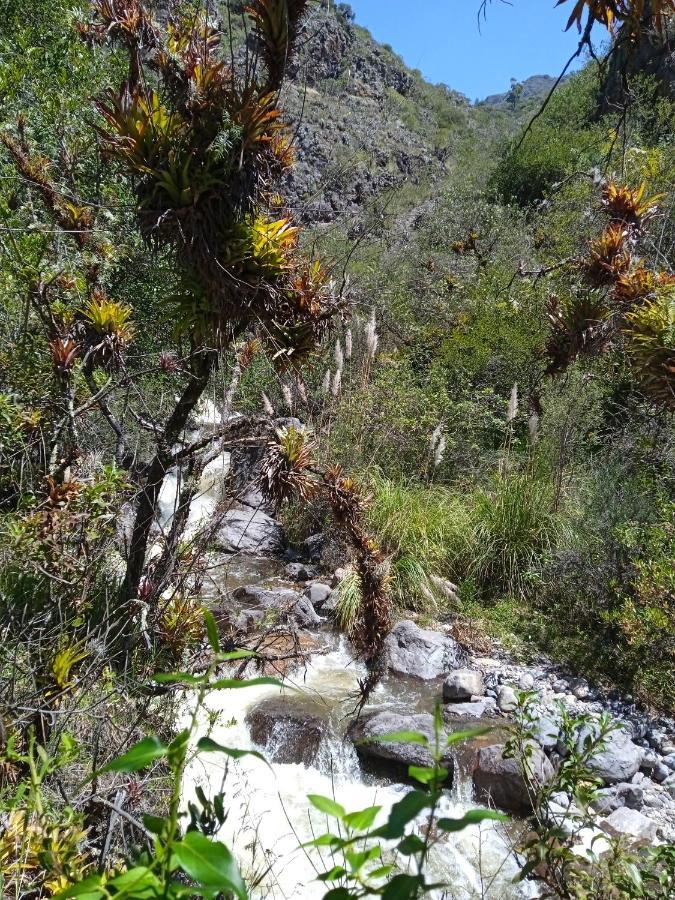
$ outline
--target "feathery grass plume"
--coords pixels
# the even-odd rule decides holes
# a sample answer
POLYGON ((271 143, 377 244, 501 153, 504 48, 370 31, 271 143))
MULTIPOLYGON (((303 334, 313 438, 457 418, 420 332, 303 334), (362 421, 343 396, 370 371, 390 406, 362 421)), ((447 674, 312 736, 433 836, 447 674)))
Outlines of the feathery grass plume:
POLYGON ((364 331, 366 343, 366 355, 369 361, 375 357, 379 341, 379 337, 377 333, 377 323, 375 310, 373 310, 369 320, 365 327, 364 331))
POLYGON ((289 384, 283 383, 281 387, 284 402, 288 409, 292 411, 294 403, 293 398, 292 390, 289 384))
POLYGON ((441 437, 442 431, 442 425, 438 424, 434 430, 430 439, 430 447, 432 452, 435 452, 438 443, 441 437))
POLYGON ((325 396, 330 392, 332 375, 330 368, 325 372, 322 384, 322 392, 325 396))
POLYGON ((512 423, 517 416, 519 403, 518 396, 518 389, 517 382, 512 386, 507 412, 507 416, 506 420, 508 424, 512 423))
POLYGON ((539 427, 540 421, 537 413, 533 411, 528 420, 528 430, 530 442, 533 445, 537 442, 539 433, 539 427))
POLYGON ((332 394, 335 399, 339 396, 341 389, 342 373, 342 369, 337 369, 333 377, 332 386, 332 394))
POLYGON ((302 377, 298 377, 296 384, 298 394, 304 406, 307 407, 309 406, 309 402, 305 383, 302 377))
POLYGON ((445 452, 447 445, 445 436, 441 434, 438 441, 436 445, 434 456, 434 467, 437 468, 439 467, 443 460, 445 452))
POLYGON ((263 407, 266 414, 271 417, 275 417, 275 411, 266 393, 262 391, 261 396, 263 407))
POLYGON ((340 339, 338 338, 335 345, 334 352, 334 358, 337 370, 342 370, 344 366, 344 355, 340 339))
POLYGON ((351 360, 353 353, 353 337, 351 328, 348 328, 345 333, 345 356, 347 360, 351 360))

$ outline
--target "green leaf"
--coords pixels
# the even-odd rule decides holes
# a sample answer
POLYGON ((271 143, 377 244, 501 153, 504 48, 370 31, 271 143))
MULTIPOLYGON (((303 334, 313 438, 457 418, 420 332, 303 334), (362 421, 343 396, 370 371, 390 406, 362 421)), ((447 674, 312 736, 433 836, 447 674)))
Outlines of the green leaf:
MULTIPOLYGON (((237 689, 256 686, 270 686, 283 687, 282 683, 279 679, 271 677, 262 677, 253 679, 230 679, 224 678, 208 684, 209 690, 233 689, 237 689)), ((295 689, 286 686, 287 691, 295 689)))
POLYGON ((345 825, 354 830, 359 831, 365 830, 371 827, 381 808, 380 806, 372 806, 360 811, 347 814, 343 818, 345 825))
POLYGON ((419 889, 424 887, 424 881, 418 876, 414 876, 405 874, 401 874, 394 877, 385 888, 382 894, 382 900, 410 900, 417 895, 419 889))
POLYGON ((312 794, 307 795, 308 799, 313 806, 320 811, 330 816, 342 820, 346 814, 344 807, 329 798, 319 795, 312 794))
POLYGON ((375 859, 379 859, 381 854, 381 849, 378 845, 367 850, 359 851, 355 851, 345 850, 344 856, 348 863, 352 872, 358 872, 366 863, 375 859))
POLYGON ((387 823, 374 831, 371 836, 391 839, 403 837, 406 825, 417 817, 420 812, 431 805, 431 798, 426 794, 419 791, 413 790, 392 806, 387 823))
POLYGON ((232 891, 239 900, 246 900, 247 892, 236 861, 229 849, 222 843, 211 840, 199 832, 195 831, 187 833, 183 840, 173 846, 172 861, 179 865, 185 873, 200 885, 209 888, 216 888, 224 892, 232 891))
POLYGON ((424 733, 402 730, 401 731, 393 732, 378 736, 375 736, 362 739, 363 743, 369 742, 390 743, 408 743, 417 744, 425 746, 429 746, 429 739, 424 733))
POLYGON ((220 644, 218 630, 213 614, 208 610, 204 610, 204 619, 208 640, 212 650, 217 655, 220 651, 220 644))
POLYGON ((162 817, 149 814, 143 814, 142 819, 143 823, 147 830, 153 834, 160 835, 163 831, 168 820, 162 817))
POLYGON ((478 728, 469 729, 462 731, 454 732, 448 735, 446 742, 446 746, 450 746, 460 742, 475 738, 491 732, 493 729, 489 727, 476 727, 478 728))
POLYGON ((449 833, 461 831, 472 825, 478 824, 486 820, 492 820, 502 822, 508 821, 508 817, 493 810, 486 810, 476 809, 468 812, 462 817, 458 819, 442 818, 437 821, 437 827, 441 830, 449 833))
POLYGON ((318 876, 317 880, 324 882, 336 880, 340 878, 346 874, 346 870, 342 867, 336 866, 330 870, 318 876))
POLYGON ((110 771, 128 773, 140 771, 156 760, 167 756, 169 748, 158 737, 153 735, 145 738, 133 746, 124 754, 116 758, 107 764, 91 777, 110 771))
POLYGON ((376 879, 386 877, 394 870, 394 865, 385 865, 381 866, 370 872, 368 877, 371 879, 376 879))
POLYGON ((105 890, 101 887, 102 877, 100 874, 95 874, 74 885, 69 886, 54 896, 54 900, 66 900, 66 898, 79 898, 79 900, 98 900, 105 895, 105 890))
POLYGON ((222 662, 235 661, 243 659, 255 657, 259 655, 253 651, 249 650, 239 649, 241 650, 231 651, 223 653, 218 653, 216 658, 218 662, 222 662))
POLYGON ((184 672, 170 672, 168 673, 156 673, 152 678, 153 681, 160 684, 183 683, 191 685, 197 685, 205 683, 205 676, 195 676, 190 673, 184 672))
POLYGON ((343 887, 333 889, 324 895, 323 900, 352 900, 352 895, 349 890, 343 887))
POLYGON ((147 867, 135 867, 121 874, 110 881, 106 887, 113 886, 118 893, 123 891, 136 900, 150 900, 160 894, 162 885, 156 875, 147 867))
POLYGON ((425 846, 424 842, 417 834, 411 834, 403 838, 398 845, 397 848, 403 855, 410 856, 423 850, 425 846))
POLYGON ((247 756, 254 756, 269 766, 268 762, 260 752, 251 750, 244 750, 233 748, 229 748, 219 744, 208 737, 201 737, 197 743, 197 747, 198 751, 208 753, 222 753, 234 759, 240 759, 247 756))
POLYGON ((414 779, 423 784, 428 784, 435 780, 443 781, 448 775, 448 770, 441 767, 436 768, 415 766, 411 765, 408 769, 409 776, 414 779))
POLYGON ((320 847, 327 846, 336 847, 345 845, 347 842, 338 836, 327 833, 301 845, 304 847, 320 847))

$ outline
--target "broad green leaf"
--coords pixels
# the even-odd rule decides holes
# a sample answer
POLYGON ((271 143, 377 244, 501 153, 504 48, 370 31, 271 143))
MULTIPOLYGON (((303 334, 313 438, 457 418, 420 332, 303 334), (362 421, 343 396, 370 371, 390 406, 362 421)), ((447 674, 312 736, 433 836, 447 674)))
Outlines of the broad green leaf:
POLYGON ((492 820, 502 822, 508 821, 508 817, 493 810, 486 810, 476 809, 468 812, 462 817, 458 819, 444 818, 440 818, 437 823, 437 827, 444 832, 457 832, 463 830, 468 827, 487 820, 492 820))
POLYGON ((354 830, 359 831, 365 830, 371 827, 381 809, 381 806, 372 806, 360 811, 347 814, 343 818, 345 825, 354 830))
POLYGON ((478 728, 469 729, 462 731, 454 732, 448 735, 446 741, 446 746, 450 746, 491 732, 493 729, 489 727, 476 727, 478 728))
POLYGON ((377 868, 369 873, 369 879, 377 879, 387 877, 394 869, 394 865, 385 865, 377 868))
POLYGON ((324 895, 323 900, 352 900, 352 894, 345 887, 342 887, 333 889, 324 895))
POLYGON ((106 887, 114 887, 116 892, 124 892, 136 900, 151 900, 159 895, 162 889, 162 884, 154 873, 148 867, 135 867, 124 872, 110 881, 106 887))
POLYGON ((222 843, 211 840, 199 832, 195 831, 186 834, 184 838, 173 846, 172 861, 178 864, 188 876, 207 888, 217 888, 223 892, 232 892, 240 900, 246 900, 247 892, 236 861, 229 849, 222 843))
POLYGON ((359 851, 355 851, 345 850, 344 856, 353 872, 358 872, 366 863, 375 859, 379 859, 381 854, 381 849, 378 845, 367 850, 359 851))
POLYGON ((163 831, 167 823, 167 819, 157 816, 149 814, 144 814, 142 818, 143 823, 147 830, 153 834, 160 835, 163 831))
POLYGON ((158 737, 153 735, 145 738, 130 748, 127 752, 108 763, 95 774, 100 774, 111 771, 128 773, 140 771, 156 760, 166 757, 168 753, 168 747, 158 737))
POLYGON ((259 655, 254 652, 255 651, 241 649, 236 651, 222 652, 217 654, 216 658, 218 662, 222 662, 235 661, 248 658, 253 658, 259 655))
POLYGON ((222 753, 234 759, 240 759, 247 756, 253 756, 259 759, 267 765, 270 766, 263 754, 257 751, 229 748, 219 744, 208 737, 201 737, 197 744, 197 748, 200 752, 211 753, 222 753))
POLYGON ((423 840, 417 834, 411 834, 403 838, 397 846, 397 849, 404 855, 409 856, 419 852, 424 849, 425 845, 423 840))
POLYGON ((424 884, 423 879, 417 876, 401 874, 394 877, 385 888, 382 893, 382 900, 409 900, 417 895, 420 888, 423 888, 424 884))
MULTIPOLYGON (((233 679, 223 678, 209 684, 208 686, 209 690, 236 689, 258 686, 270 686, 283 687, 282 683, 279 679, 272 677, 260 677, 253 679, 233 679)), ((294 690, 287 686, 286 690, 294 690)))
POLYGON ((69 886, 54 896, 54 900, 66 900, 66 898, 79 898, 79 900, 98 900, 105 895, 105 890, 101 887, 102 877, 100 874, 95 874, 74 885, 69 886))
POLYGON ((208 610, 204 610, 204 619, 208 640, 212 650, 217 655, 220 651, 220 641, 217 626, 213 614, 208 610))
POLYGON ((330 816, 342 820, 346 814, 344 807, 329 798, 319 795, 311 794, 307 796, 311 804, 320 811, 330 816))
POLYGON ((448 775, 448 770, 441 767, 435 769, 431 767, 423 767, 410 765, 408 769, 408 773, 410 777, 423 784, 430 784, 435 778, 442 782, 448 775))
POLYGON ((196 676, 190 673, 184 672, 170 672, 168 673, 157 673, 153 676, 152 680, 160 684, 183 683, 190 685, 197 685, 205 683, 205 676, 196 676))
POLYGON ((327 846, 336 847, 345 845, 347 842, 338 836, 327 833, 316 838, 311 841, 307 842, 302 845, 304 847, 320 847, 327 846))
POLYGON ((429 746, 429 739, 424 733, 402 730, 401 731, 393 732, 377 736, 370 737, 362 739, 363 743, 369 742, 390 743, 408 743, 417 744, 425 746, 429 746))
POLYGON ((318 876, 317 880, 324 882, 336 880, 342 877, 346 874, 346 870, 342 867, 336 866, 330 870, 318 876))
POLYGON ((374 831, 371 836, 390 839, 402 837, 407 824, 416 818, 419 813, 430 806, 432 802, 430 796, 420 791, 413 790, 392 806, 387 823, 374 831))

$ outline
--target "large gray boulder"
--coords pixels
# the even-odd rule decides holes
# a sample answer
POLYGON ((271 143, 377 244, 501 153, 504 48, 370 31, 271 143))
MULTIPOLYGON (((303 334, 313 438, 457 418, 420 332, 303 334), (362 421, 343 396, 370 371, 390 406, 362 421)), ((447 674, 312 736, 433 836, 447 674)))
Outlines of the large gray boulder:
POLYGON ((539 747, 532 744, 532 753, 528 759, 504 758, 505 744, 496 744, 478 749, 473 776, 473 783, 476 799, 480 802, 493 804, 505 810, 527 814, 532 811, 532 795, 531 791, 550 780, 554 773, 552 765, 539 747), (533 785, 532 789, 528 788, 528 784, 533 785))
POLYGON ((264 749, 268 760, 275 763, 312 765, 316 760, 322 741, 327 729, 326 721, 313 711, 305 709, 284 698, 263 701, 247 713, 246 720, 252 741, 264 749))
POLYGON ((443 686, 443 700, 447 703, 453 703, 469 701, 474 697, 484 696, 485 690, 482 674, 476 670, 463 668, 452 671, 445 680, 443 686))
POLYGON ((451 722, 455 723, 459 720, 468 719, 491 719, 496 717, 498 713, 496 702, 492 697, 480 697, 468 702, 450 703, 446 704, 443 708, 443 718, 446 723, 451 722))
POLYGON ((651 844, 656 838, 657 827, 656 823, 641 813, 634 809, 625 806, 617 809, 604 819, 601 823, 601 827, 612 836, 622 839, 629 844, 636 845, 642 845, 651 844))
POLYGON ((409 675, 426 680, 437 678, 465 663, 466 655, 457 642, 450 637, 434 631, 422 629, 411 621, 401 621, 394 627, 385 642, 389 669, 398 674, 409 675))
POLYGON ((219 528, 214 538, 214 543, 217 549, 232 553, 236 552, 260 554, 269 553, 277 553, 283 548, 284 542, 282 528, 277 521, 261 509, 251 508, 247 506, 237 506, 227 511, 219 528))
MULTIPOLYGON (((431 754, 427 747, 417 743, 373 741, 373 738, 380 738, 388 734, 404 731, 423 733, 433 745, 434 737, 434 729, 433 716, 429 714, 406 715, 389 711, 385 711, 362 715, 349 726, 347 736, 354 744, 357 752, 362 761, 384 771, 392 777, 406 779, 408 766, 431 766, 433 762, 431 754)), ((443 760, 443 765, 452 773, 453 759, 449 756, 443 760)))
MULTIPOLYGON (((640 768, 642 761, 644 750, 633 743, 628 733, 620 728, 608 734, 605 739, 603 748, 595 751, 587 767, 607 784, 630 781, 640 768)), ((590 724, 580 730, 577 745, 579 750, 583 749, 585 741, 591 736, 595 737, 599 732, 597 724, 590 724)))
POLYGON ((268 589, 254 585, 240 587, 234 590, 232 595, 236 601, 246 605, 250 609, 262 610, 264 614, 263 618, 269 619, 271 624, 295 624, 304 628, 316 627, 322 623, 322 619, 315 611, 308 597, 300 594, 291 589, 268 589))

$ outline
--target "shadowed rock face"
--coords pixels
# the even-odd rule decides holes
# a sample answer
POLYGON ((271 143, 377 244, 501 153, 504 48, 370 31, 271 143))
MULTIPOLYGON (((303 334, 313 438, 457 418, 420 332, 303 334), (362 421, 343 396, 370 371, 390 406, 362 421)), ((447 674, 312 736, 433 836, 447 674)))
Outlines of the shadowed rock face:
POLYGON ((410 620, 397 623, 386 640, 389 670, 404 675, 410 675, 425 680, 438 678, 466 662, 466 655, 457 642, 450 637, 434 631, 422 629, 410 620))
MULTIPOLYGON (((532 812, 532 797, 519 760, 503 757, 505 745, 496 744, 478 749, 473 776, 473 782, 476 798, 479 802, 490 803, 509 811, 527 813, 532 812)), ((551 764, 540 748, 533 746, 531 757, 527 762, 530 781, 535 785, 545 783, 553 777, 554 772, 551 764)))
POLYGON ((326 721, 313 712, 282 698, 265 701, 252 709, 246 716, 246 722, 250 730, 251 739, 258 745, 264 748, 267 757, 270 762, 285 764, 302 764, 309 766, 315 762, 327 727, 326 721))
MULTIPOLYGON (((390 777, 404 781, 408 780, 408 767, 412 765, 419 766, 431 766, 433 762, 431 754, 425 745, 400 741, 388 742, 372 740, 399 731, 417 732, 424 734, 432 744, 434 740, 433 716, 429 714, 405 715, 393 712, 377 712, 364 715, 351 724, 347 733, 348 738, 354 743, 357 753, 366 766, 382 772, 390 777)), ((453 758, 449 756, 443 760, 443 765, 453 775, 453 758)))

